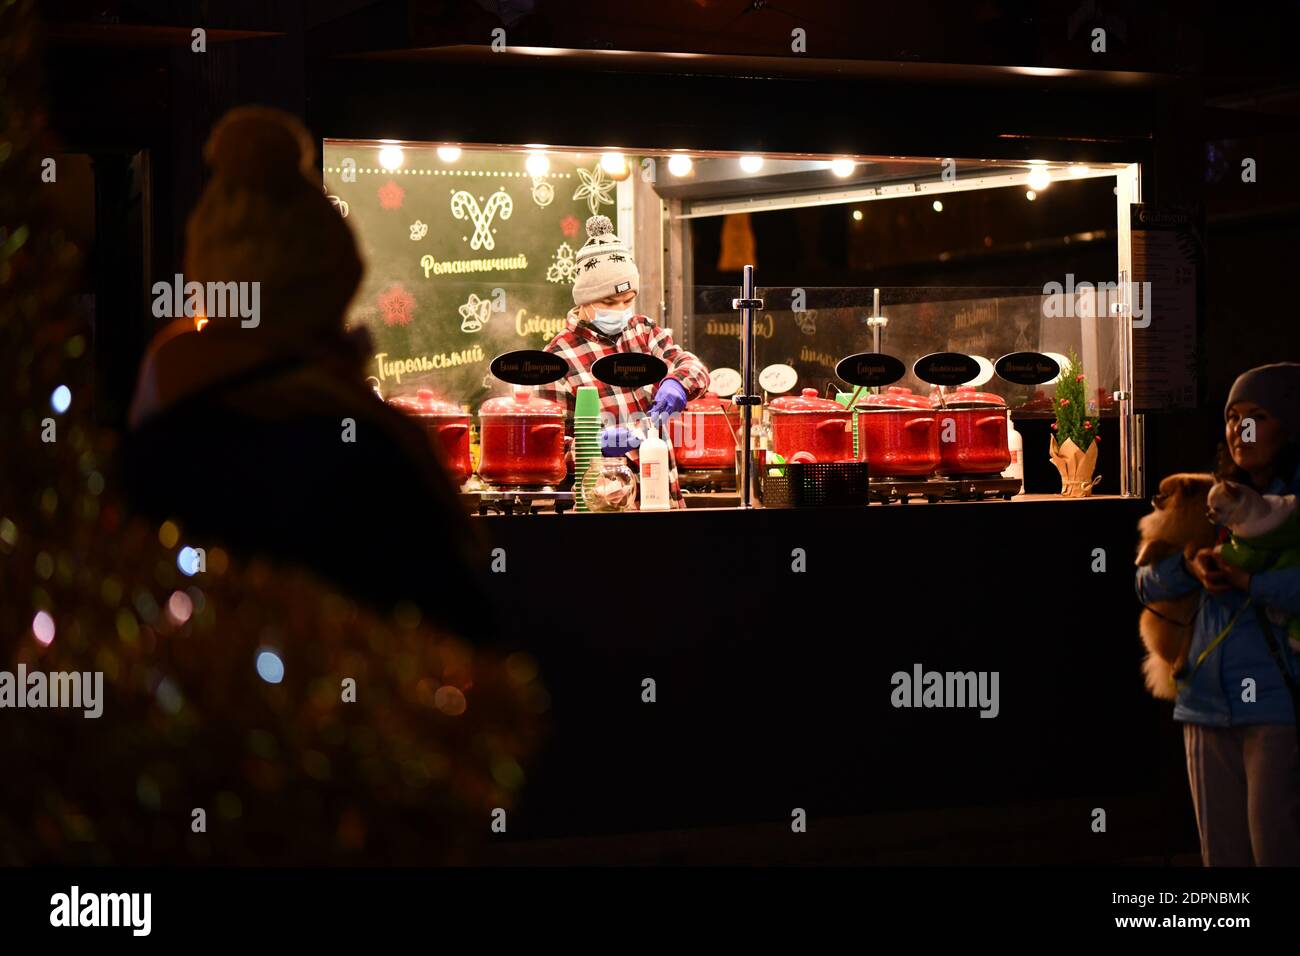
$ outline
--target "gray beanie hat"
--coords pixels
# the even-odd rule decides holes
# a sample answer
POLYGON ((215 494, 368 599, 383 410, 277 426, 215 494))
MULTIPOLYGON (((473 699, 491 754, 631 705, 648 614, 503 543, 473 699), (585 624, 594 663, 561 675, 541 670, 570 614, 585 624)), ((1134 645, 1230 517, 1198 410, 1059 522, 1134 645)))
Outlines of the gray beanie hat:
POLYGON ((1287 362, 1259 366, 1242 373, 1235 381, 1229 393, 1225 407, 1225 419, 1228 410, 1235 402, 1249 401, 1264 407, 1278 420, 1289 439, 1300 438, 1300 363, 1287 362))
POLYGON ((626 292, 639 290, 639 272, 626 246, 614 232, 610 219, 602 214, 588 218, 586 225, 588 240, 577 253, 575 259, 576 279, 573 286, 573 298, 576 305, 583 305, 626 292))

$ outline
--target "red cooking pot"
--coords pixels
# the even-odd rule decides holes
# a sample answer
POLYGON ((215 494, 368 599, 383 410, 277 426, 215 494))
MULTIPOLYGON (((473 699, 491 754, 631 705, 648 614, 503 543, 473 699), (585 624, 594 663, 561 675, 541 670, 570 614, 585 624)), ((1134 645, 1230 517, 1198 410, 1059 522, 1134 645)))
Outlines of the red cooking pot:
POLYGON ((473 471, 470 450, 470 414, 455 404, 437 399, 431 389, 419 389, 415 395, 396 396, 389 399, 389 404, 415 419, 425 430, 434 449, 447 468, 454 482, 459 486, 468 479, 473 471))
POLYGON ((799 396, 785 396, 772 400, 769 404, 772 449, 786 459, 801 451, 809 452, 820 462, 853 461, 853 454, 850 410, 834 401, 819 398, 817 389, 805 388, 799 396))
POLYGON ((565 409, 558 403, 536 397, 521 389, 513 395, 488 400, 480 407, 481 441, 480 478, 494 485, 529 486, 555 485, 565 477, 564 438, 565 409))
POLYGON ((941 471, 950 475, 989 474, 998 475, 1010 464, 1011 458, 1008 441, 1006 403, 1000 396, 964 386, 944 398, 942 408, 937 394, 932 400, 940 437, 941 471))
POLYGON ((668 424, 669 440, 673 447, 678 469, 734 469, 736 457, 736 439, 733 430, 739 428, 737 407, 710 392, 688 403, 680 416, 670 419, 668 424))
POLYGON ((858 403, 858 459, 869 462, 870 475, 884 477, 927 476, 938 468, 941 460, 939 427, 928 400, 901 386, 891 386, 881 393, 864 395, 858 403))

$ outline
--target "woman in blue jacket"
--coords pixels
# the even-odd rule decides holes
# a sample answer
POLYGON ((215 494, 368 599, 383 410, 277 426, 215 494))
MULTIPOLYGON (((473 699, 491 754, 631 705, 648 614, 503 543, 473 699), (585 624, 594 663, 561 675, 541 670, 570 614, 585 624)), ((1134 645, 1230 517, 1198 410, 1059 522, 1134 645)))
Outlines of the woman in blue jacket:
MULTIPOLYGON (((1203 591, 1185 670, 1180 676, 1174 718, 1183 723, 1188 772, 1204 863, 1211 866, 1300 865, 1300 751, 1290 682, 1300 681, 1300 661, 1289 646, 1284 627, 1271 625, 1272 651, 1255 606, 1300 616, 1300 567, 1249 573, 1223 564, 1209 547, 1198 552, 1190 563, 1180 554, 1137 570, 1137 592, 1144 604, 1203 591), (1227 636, 1214 646, 1215 639, 1227 629, 1227 636)), ((1253 368, 1236 379, 1225 406, 1225 443, 1221 448, 1217 477, 1247 484, 1264 494, 1300 494, 1300 363, 1282 363, 1253 368)))

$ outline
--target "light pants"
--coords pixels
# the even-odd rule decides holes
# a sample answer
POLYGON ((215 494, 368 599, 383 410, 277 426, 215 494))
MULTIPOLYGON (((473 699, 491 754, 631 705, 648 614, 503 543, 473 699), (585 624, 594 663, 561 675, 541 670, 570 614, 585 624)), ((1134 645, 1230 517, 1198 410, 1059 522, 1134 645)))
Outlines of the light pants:
POLYGON ((1200 837, 1203 863, 1207 866, 1300 866, 1300 752, 1295 725, 1264 724, 1217 727, 1186 723, 1183 730, 1190 786, 1200 837))

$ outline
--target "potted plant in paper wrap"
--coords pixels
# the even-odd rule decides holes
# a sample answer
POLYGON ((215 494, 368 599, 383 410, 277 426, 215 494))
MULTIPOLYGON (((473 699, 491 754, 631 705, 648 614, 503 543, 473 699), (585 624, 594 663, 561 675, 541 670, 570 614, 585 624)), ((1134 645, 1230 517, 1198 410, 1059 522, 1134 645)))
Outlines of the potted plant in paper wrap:
POLYGON ((1076 354, 1071 350, 1068 364, 1062 372, 1056 388, 1055 412, 1050 449, 1051 460, 1061 474, 1063 496, 1074 497, 1089 496, 1101 477, 1092 475, 1097 461, 1099 419, 1089 415, 1086 402, 1087 389, 1086 378, 1079 366, 1076 354))

